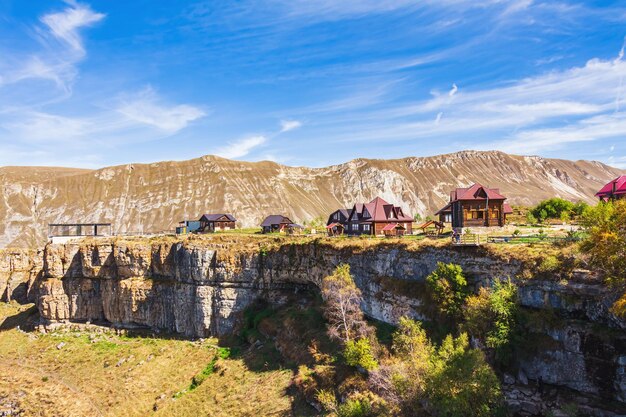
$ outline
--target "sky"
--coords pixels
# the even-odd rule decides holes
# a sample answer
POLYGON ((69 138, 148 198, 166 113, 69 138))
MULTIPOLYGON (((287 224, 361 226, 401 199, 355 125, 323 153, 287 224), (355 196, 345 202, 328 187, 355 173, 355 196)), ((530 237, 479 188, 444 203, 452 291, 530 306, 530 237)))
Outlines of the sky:
POLYGON ((594 159, 626 170, 626 59, 623 52, 626 33, 626 1, 443 0, 253 0, 165 1, 143 0, 42 1, 0 0, 0 165, 38 165, 94 168, 112 165, 189 159, 208 154, 248 161, 270 160, 289 165, 326 166, 358 158, 395 158, 433 155, 471 149, 570 159, 594 159))

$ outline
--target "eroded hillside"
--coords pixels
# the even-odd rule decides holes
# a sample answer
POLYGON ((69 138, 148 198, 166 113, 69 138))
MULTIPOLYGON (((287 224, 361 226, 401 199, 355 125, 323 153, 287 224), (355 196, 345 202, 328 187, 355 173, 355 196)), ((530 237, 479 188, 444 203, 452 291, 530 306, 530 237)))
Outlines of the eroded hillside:
POLYGON ((452 188, 477 182, 500 188, 513 204, 533 204, 544 198, 558 196, 572 200, 593 201, 593 194, 605 183, 619 174, 618 170, 596 162, 559 160, 508 155, 500 152, 482 152, 466 151, 448 155, 390 160, 372 160, 358 159, 344 164, 317 169, 286 166, 271 162, 256 163, 233 161, 211 156, 180 162, 163 162, 151 164, 134 164, 105 168, 93 171, 15 167, 0 168, 0 246, 36 246, 44 243, 48 222, 112 222, 116 233, 131 232, 157 232, 172 229, 180 219, 197 218, 202 212, 232 212, 244 227, 256 226, 269 213, 283 213, 298 221, 309 220, 358 201, 368 200, 377 195, 414 213, 431 214, 445 203, 452 188))

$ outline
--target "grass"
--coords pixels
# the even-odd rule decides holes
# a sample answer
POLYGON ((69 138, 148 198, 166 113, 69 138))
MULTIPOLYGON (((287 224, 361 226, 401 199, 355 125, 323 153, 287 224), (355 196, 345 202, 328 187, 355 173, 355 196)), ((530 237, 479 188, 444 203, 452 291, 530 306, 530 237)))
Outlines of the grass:
POLYGON ((133 337, 102 329, 91 331, 58 331, 45 334, 18 330, 16 325, 23 329, 37 317, 31 305, 24 306, 0 303, 0 397, 17 404, 23 415, 52 416, 62 415, 81 416, 144 416, 150 414, 165 416, 204 416, 292 415, 294 401, 287 391, 291 383, 292 370, 252 371, 247 363, 250 359, 247 354, 229 356, 230 351, 217 347, 215 338, 194 342, 173 338, 133 337), (185 390, 185 394, 175 398, 175 394, 185 390))

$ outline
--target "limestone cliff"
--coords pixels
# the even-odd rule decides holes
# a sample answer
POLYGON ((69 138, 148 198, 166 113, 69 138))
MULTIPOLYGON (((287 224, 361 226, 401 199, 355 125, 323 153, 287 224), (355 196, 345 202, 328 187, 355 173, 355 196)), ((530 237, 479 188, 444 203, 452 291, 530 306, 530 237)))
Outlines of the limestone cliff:
POLYGON ((347 262, 365 298, 363 308, 372 317, 391 323, 403 315, 429 320, 423 292, 425 278, 439 261, 460 263, 474 286, 490 285, 494 280, 511 278, 519 285, 520 303, 537 317, 529 335, 527 354, 516 359, 515 372, 505 378, 507 396, 512 408, 539 415, 549 409, 550 401, 562 403, 564 395, 592 415, 618 415, 626 409, 626 323, 611 314, 609 308, 615 298, 596 275, 586 271, 572 271, 566 280, 548 274, 536 275, 528 263, 482 248, 455 248, 445 245, 406 243, 398 241, 330 241, 326 240, 217 236, 182 240, 122 240, 48 246, 44 254, 43 278, 38 285, 38 306, 42 316, 50 322, 71 320, 104 322, 126 327, 147 326, 159 331, 173 331, 193 337, 228 334, 237 326, 243 310, 259 297, 279 305, 296 292, 315 288, 339 263, 347 262))
POLYGON ((377 195, 414 213, 428 216, 445 204, 452 188, 477 182, 500 188, 512 204, 530 205, 546 198, 558 196, 572 200, 594 201, 594 194, 603 184, 619 175, 621 171, 596 162, 559 160, 509 155, 504 153, 464 151, 449 155, 391 160, 356 160, 343 164, 321 168, 290 167, 266 161, 254 163, 235 161, 209 156, 187 161, 124 165, 91 171, 84 170, 22 167, 0 167, 0 246, 24 246, 37 247, 45 242, 48 222, 112 222, 115 233, 172 231, 179 220, 198 218, 201 213, 226 211, 234 214, 245 227, 257 226, 264 217, 272 213, 284 213, 299 222, 326 215, 340 207, 350 206, 356 201, 369 200, 377 195))
POLYGON ((0 250, 0 300, 5 302, 14 300, 22 303, 35 301, 34 284, 36 280, 40 275, 42 270, 43 262, 42 252, 40 251, 22 249, 0 250))

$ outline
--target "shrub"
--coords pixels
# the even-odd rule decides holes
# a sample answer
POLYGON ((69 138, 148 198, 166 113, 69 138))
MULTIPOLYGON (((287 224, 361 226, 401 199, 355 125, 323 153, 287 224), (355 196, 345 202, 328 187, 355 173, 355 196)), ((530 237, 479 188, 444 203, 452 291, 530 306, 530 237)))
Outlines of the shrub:
POLYGON ((557 271, 561 265, 561 263, 558 258, 552 255, 547 255, 542 258, 540 263, 538 267, 539 272, 547 273, 557 271))
POLYGON ((425 279, 432 299, 437 304, 437 308, 441 314, 453 320, 458 319, 462 314, 462 309, 465 300, 468 294, 467 283, 461 267, 452 263, 446 264, 439 262, 436 269, 425 279))
POLYGON ((511 357, 513 346, 517 341, 517 327, 518 317, 517 287, 508 280, 507 282, 496 282, 493 289, 481 288, 478 295, 472 296, 467 299, 465 311, 465 322, 464 327, 471 335, 483 341, 486 347, 494 350, 496 359, 501 363, 507 363, 511 357))
POLYGON ((374 370, 378 365, 378 364, 372 353, 369 340, 365 338, 361 338, 355 341, 348 341, 344 350, 344 357, 348 365, 361 368, 367 371, 374 370))
POLYGON ((552 199, 544 200, 531 210, 532 215, 542 220, 548 219, 562 219, 563 213, 569 217, 570 213, 574 210, 575 206, 572 202, 559 198, 550 198, 552 199))
POLYGON ((581 243, 581 250, 588 255, 590 264, 604 273, 609 282, 620 285, 626 284, 626 199, 615 202, 600 203, 596 206, 585 211, 582 217, 582 224, 589 236, 581 243))
POLYGON ((369 401, 363 398, 356 399, 348 399, 345 403, 340 405, 337 410, 337 417, 366 417, 372 414, 372 406, 369 401))
POLYGON ((503 398, 497 377, 485 360, 483 353, 479 350, 470 348, 467 334, 463 333, 456 339, 449 335, 444 341, 433 357, 433 368, 427 385, 428 407, 433 415, 452 417, 489 417, 501 415, 506 415, 503 398))
POLYGON ((337 401, 335 395, 332 391, 328 390, 319 390, 316 394, 316 399, 320 404, 326 411, 336 413, 338 406, 337 401))
POLYGON ((537 224, 538 220, 537 219, 532 213, 533 212, 528 212, 526 216, 526 218, 527 224, 532 225, 533 225, 537 224))

